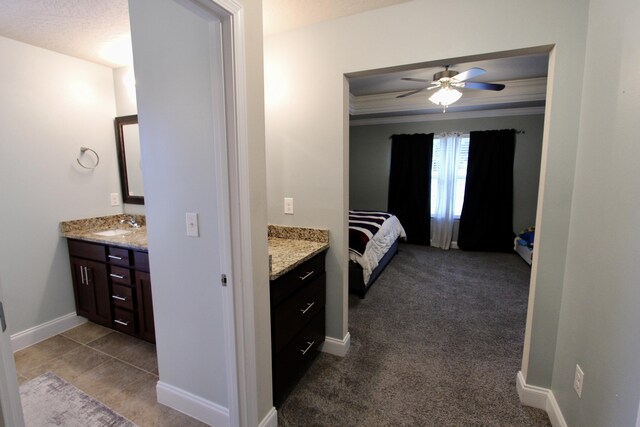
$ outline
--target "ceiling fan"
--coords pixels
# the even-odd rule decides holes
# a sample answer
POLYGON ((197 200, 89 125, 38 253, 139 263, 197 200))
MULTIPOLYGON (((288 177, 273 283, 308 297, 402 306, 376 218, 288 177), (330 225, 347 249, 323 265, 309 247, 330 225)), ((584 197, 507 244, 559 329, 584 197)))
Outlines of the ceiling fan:
POLYGON ((457 101, 463 94, 456 89, 462 88, 500 91, 505 88, 505 84, 474 82, 468 80, 479 76, 487 72, 483 69, 474 67, 460 73, 453 70, 449 70, 449 66, 445 64, 445 70, 435 73, 432 81, 414 78, 402 78, 402 80, 426 83, 431 85, 396 96, 402 98, 427 90, 440 89, 429 98, 432 102, 438 105, 442 105, 446 111, 447 106, 457 101))

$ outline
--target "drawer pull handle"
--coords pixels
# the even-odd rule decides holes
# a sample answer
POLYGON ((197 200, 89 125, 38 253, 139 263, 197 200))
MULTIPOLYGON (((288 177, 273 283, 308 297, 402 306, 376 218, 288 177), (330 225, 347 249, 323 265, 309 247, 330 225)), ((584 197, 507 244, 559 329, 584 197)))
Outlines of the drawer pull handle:
POLYGON ((108 255, 108 256, 110 259, 121 260, 124 258, 113 255, 108 255))
POLYGON ((300 350, 303 356, 304 355, 305 355, 310 348, 315 344, 315 341, 311 341, 313 342, 307 342, 308 346, 305 350, 300 350))
POLYGON ((112 298, 115 299, 122 301, 126 301, 127 299, 126 297, 122 297, 117 295, 112 295, 112 298))
POLYGON ((116 319, 115 318, 114 322, 124 326, 128 326, 129 322, 128 321, 126 322, 116 319))
POLYGON ((305 309, 301 309, 299 310, 303 313, 301 314, 306 314, 306 312, 316 303, 314 302, 310 302, 312 303, 307 303, 307 307, 305 309))
POLYGON ((111 277, 119 279, 123 279, 126 277, 122 275, 119 275, 111 273, 110 276, 111 277))
POLYGON ((304 280, 310 276, 315 272, 313 271, 309 271, 311 272, 307 272, 304 276, 300 276, 299 278, 300 280, 304 280))

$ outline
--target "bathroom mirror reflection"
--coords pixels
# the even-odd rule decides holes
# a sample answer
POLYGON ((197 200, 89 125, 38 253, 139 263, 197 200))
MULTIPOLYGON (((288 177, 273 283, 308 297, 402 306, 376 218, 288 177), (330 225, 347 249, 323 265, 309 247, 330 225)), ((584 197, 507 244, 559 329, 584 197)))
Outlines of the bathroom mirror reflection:
POLYGON ((115 117, 115 124, 116 142, 123 199, 123 203, 134 204, 144 204, 144 195, 141 163, 139 133, 138 128, 138 115, 115 117))

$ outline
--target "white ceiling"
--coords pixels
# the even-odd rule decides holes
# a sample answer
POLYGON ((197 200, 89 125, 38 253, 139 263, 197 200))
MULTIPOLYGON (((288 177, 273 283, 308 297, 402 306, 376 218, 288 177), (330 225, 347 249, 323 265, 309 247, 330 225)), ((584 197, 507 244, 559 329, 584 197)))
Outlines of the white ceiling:
POLYGON ((130 32, 127 0, 1 0, 0 5, 0 35, 36 46, 111 67, 119 67, 131 62, 130 32), (128 38, 128 52, 123 53, 124 59, 107 57, 109 47, 124 41, 125 51, 128 38))
MULTIPOLYGON (((127 0, 1 0, 0 5, 0 35, 29 44, 115 68, 131 63, 130 31, 127 0), (108 52, 118 43, 124 51, 115 57, 108 52)), ((272 34, 344 16, 408 1, 410 0, 263 0, 265 34, 272 34)))
MULTIPOLYGON (((0 35, 12 39, 114 68, 132 64, 129 21, 127 0, 0 0, 0 35)), ((522 84, 528 80, 547 76, 548 54, 539 53, 473 62, 461 60, 450 64, 451 68, 461 72, 473 66, 485 69, 487 73, 473 81, 506 83, 508 88, 499 93, 486 94, 481 91, 464 90, 463 98, 451 107, 450 111, 486 108, 530 107, 533 102, 544 103, 544 94, 540 95, 540 84, 522 84), (514 101, 519 97, 519 105, 514 101), (495 95, 503 97, 500 101, 495 95)), ((433 74, 441 70, 444 64, 431 63, 426 65, 405 66, 401 69, 373 71, 349 77, 352 96, 352 115, 362 118, 394 114, 427 114, 442 111, 427 102, 423 92, 399 100, 395 97, 402 92, 420 88, 424 84, 402 81, 402 76, 432 80, 433 74)), ((412 0, 263 0, 264 20, 264 33, 268 35, 412 0)))
POLYGON ((337 18, 409 1, 411 0, 263 0, 264 35, 269 35, 337 18))

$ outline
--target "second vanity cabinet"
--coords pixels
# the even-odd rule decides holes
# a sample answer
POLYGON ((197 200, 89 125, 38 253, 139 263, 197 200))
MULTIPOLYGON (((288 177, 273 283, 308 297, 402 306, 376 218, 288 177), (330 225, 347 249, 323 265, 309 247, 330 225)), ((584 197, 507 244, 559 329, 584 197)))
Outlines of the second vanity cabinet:
POLYGON ((154 343, 155 335, 149 271, 148 253, 123 247, 70 239, 68 243, 77 314, 85 317, 94 322, 154 343))
POLYGON ((275 406, 280 406, 288 391, 303 373, 317 352, 325 337, 325 303, 326 297, 325 250, 270 283, 273 377, 273 393, 275 406))

